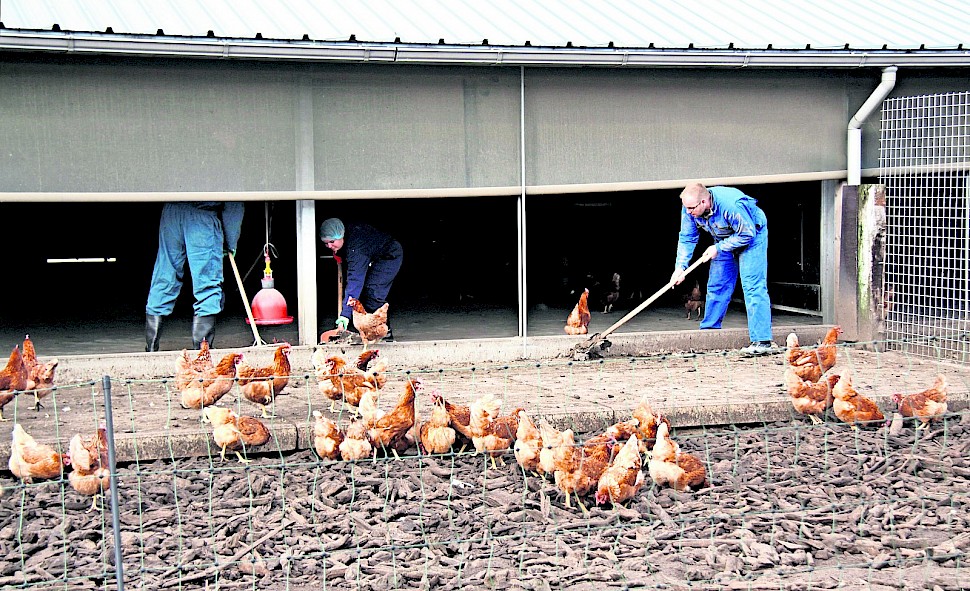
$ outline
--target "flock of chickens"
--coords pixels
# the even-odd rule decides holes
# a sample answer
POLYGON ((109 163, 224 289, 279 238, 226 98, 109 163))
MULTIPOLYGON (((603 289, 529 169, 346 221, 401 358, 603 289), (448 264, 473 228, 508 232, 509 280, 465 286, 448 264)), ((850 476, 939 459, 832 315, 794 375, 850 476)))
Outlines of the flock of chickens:
MULTIPOLYGON (((588 334, 588 327, 591 317, 588 305, 589 289, 584 289, 577 303, 567 317, 564 329, 566 334, 571 335, 588 334)), ((699 282, 695 281, 690 292, 684 296, 684 306, 687 313, 687 319, 691 319, 696 311, 696 320, 700 319, 704 311, 705 299, 700 287, 699 282)), ((610 313, 616 300, 619 299, 619 275, 614 273, 614 280, 615 290, 608 293, 606 297, 603 313, 610 313)))
MULTIPOLYGON (((838 419, 853 426, 881 426, 886 418, 875 402, 861 394, 853 386, 851 378, 847 371, 836 368, 838 336, 842 333, 841 327, 835 326, 828 331, 818 347, 806 350, 801 348, 796 333, 788 334, 786 345, 784 382, 795 410, 810 417, 813 422, 821 423, 820 417, 830 408, 838 419)), ((932 386, 923 391, 907 395, 896 393, 892 397, 900 415, 920 420, 919 429, 931 422, 941 418, 947 411, 947 395, 948 385, 944 376, 939 375, 932 386)))
MULTIPOLYGON (((69 453, 59 454, 51 446, 37 443, 18 423, 13 426, 11 453, 8 465, 11 472, 26 483, 39 479, 62 478, 64 467, 69 466, 73 469, 68 474, 68 480, 72 487, 81 494, 95 497, 91 509, 97 508, 98 495, 107 489, 110 485, 107 452, 107 436, 103 423, 92 437, 86 439, 80 434, 74 434, 68 445, 69 453)), ((2 408, 21 393, 32 393, 34 397, 34 408, 38 410, 43 407, 40 400, 49 395, 54 386, 55 371, 59 362, 55 358, 43 364, 38 361, 33 343, 28 334, 20 346, 14 346, 6 365, 0 372, 0 420, 7 420, 2 417, 2 408)))
MULTIPOLYGON (((404 390, 393 410, 381 411, 378 401, 388 382, 387 367, 379 349, 365 348, 352 362, 324 347, 314 348, 311 359, 319 393, 329 400, 331 416, 337 404, 350 406, 352 418, 344 428, 320 410, 314 410, 313 447, 321 459, 350 461, 375 458, 379 452, 396 456, 416 447, 420 454, 443 454, 473 446, 476 453, 488 454, 493 468, 511 451, 523 472, 551 478, 565 496, 568 508, 572 496, 586 513, 583 497, 593 494, 594 503, 618 505, 634 497, 646 481, 643 468, 657 486, 668 485, 680 491, 697 490, 708 483, 704 462, 685 451, 671 438, 669 418, 655 412, 644 398, 628 418, 577 444, 573 430, 558 430, 542 418, 536 423, 522 406, 501 414, 502 401, 487 393, 465 406, 450 402, 437 390, 430 391, 431 413, 423 422, 416 417, 416 396, 424 391, 423 379, 405 374, 404 390)), ((289 381, 291 346, 284 342, 275 348, 272 364, 250 367, 239 352, 229 352, 215 363, 205 340, 198 351, 183 350, 176 360, 174 385, 184 408, 201 410, 202 420, 211 424, 213 440, 220 447, 222 460, 230 449, 240 462, 249 462, 241 453, 268 443, 271 433, 259 417, 242 416, 217 404, 237 383, 242 397, 261 408, 263 418, 271 417, 268 410, 289 381)), ((802 349, 794 332, 788 336, 785 358, 785 384, 795 410, 817 421, 830 407, 839 420, 854 425, 881 424, 885 417, 876 404, 856 391, 847 372, 836 367, 839 327, 833 327, 816 348, 802 349)), ((10 471, 25 482, 62 477, 66 466, 71 468, 67 478, 78 493, 94 496, 93 509, 110 484, 104 423, 89 439, 75 433, 64 455, 37 441, 18 424, 13 427, 10 471)), ((52 388, 57 359, 40 364, 29 337, 23 342, 23 355, 16 345, 0 375, 0 408, 19 394, 33 391, 36 408, 52 388)), ((897 393, 893 398, 900 415, 919 419, 922 426, 946 414, 947 382, 941 375, 930 389, 906 396, 897 393)))

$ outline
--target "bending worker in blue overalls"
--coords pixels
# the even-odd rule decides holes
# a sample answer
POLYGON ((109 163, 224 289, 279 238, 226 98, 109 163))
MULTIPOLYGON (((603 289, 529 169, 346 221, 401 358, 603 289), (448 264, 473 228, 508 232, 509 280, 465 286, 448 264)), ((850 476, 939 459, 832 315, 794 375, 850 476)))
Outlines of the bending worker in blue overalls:
POLYGON ((182 286, 186 260, 191 271, 194 302, 193 311, 192 342, 195 349, 199 348, 204 338, 212 348, 215 329, 216 316, 223 311, 225 297, 223 289, 223 257, 226 252, 234 254, 241 234, 244 204, 240 202, 217 202, 171 202, 164 205, 160 219, 158 251, 152 277, 146 308, 146 351, 158 351, 163 318, 171 314, 182 286))
POLYGON ((699 182, 687 186, 680 195, 682 204, 681 223, 675 268, 670 280, 675 286, 684 280, 683 271, 688 267, 699 238, 699 229, 704 229, 713 236, 715 243, 704 252, 702 260, 711 260, 704 317, 700 325, 700 329, 720 329, 739 275, 741 279, 751 344, 741 349, 742 353, 754 356, 773 352, 770 302, 767 287, 767 257, 768 235, 766 216, 754 199, 736 188, 718 186, 709 189, 699 182))
MULTIPOLYGON (((393 282, 400 269, 403 259, 403 249, 400 243, 391 236, 367 224, 361 223, 343 223, 339 218, 329 218, 320 225, 320 240, 335 254, 344 251, 347 262, 347 277, 342 310, 335 323, 341 330, 347 330, 353 312, 348 302, 350 297, 357 299, 368 313, 372 313, 385 303, 393 282)), ((385 340, 393 340, 393 334, 390 328, 385 340)))

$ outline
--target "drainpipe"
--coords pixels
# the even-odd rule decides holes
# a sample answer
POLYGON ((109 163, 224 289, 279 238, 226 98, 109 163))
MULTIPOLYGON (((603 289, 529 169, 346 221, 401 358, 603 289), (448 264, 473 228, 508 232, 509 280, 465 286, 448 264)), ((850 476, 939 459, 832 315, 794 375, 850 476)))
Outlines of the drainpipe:
POLYGON ((897 66, 891 66, 884 69, 881 82, 849 122, 847 132, 847 161, 848 185, 861 185, 861 178, 862 147, 861 140, 862 136, 861 127, 867 118, 873 113, 894 87, 896 82, 897 66))

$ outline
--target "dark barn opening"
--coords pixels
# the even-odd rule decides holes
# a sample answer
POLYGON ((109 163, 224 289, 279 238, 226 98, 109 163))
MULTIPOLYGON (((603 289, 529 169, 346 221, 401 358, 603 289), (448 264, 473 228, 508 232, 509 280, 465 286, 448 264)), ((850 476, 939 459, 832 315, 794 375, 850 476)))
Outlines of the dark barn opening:
MULTIPOLYGON (((2 313, 3 330, 13 336, 43 327, 56 328, 83 348, 84 331, 105 322, 129 324, 134 335, 126 350, 138 351, 145 304, 156 252, 160 202, 144 203, 3 203, 0 210, 10 231, 4 234, 8 294, 2 313), (104 259, 108 262, 52 262, 48 259, 104 259)), ((418 339, 481 337, 483 323, 497 322, 488 314, 499 313, 504 322, 490 334, 514 336, 518 295, 517 198, 468 198, 317 201, 315 227, 328 216, 365 221, 397 237, 405 249, 404 263, 389 298, 396 313, 422 325, 418 339), (436 320, 436 314, 448 314, 448 321, 436 320)), ((608 319, 614 321, 666 284, 672 271, 678 231, 679 190, 527 197, 527 301, 530 317, 550 319, 529 334, 558 334, 581 289, 591 288, 591 308, 595 311, 614 272, 621 276, 621 299, 608 319)), ((769 278, 773 304, 819 310, 819 182, 746 186, 770 219, 769 278)), ((285 296, 290 315, 297 316, 297 272, 294 201, 269 202, 269 242, 274 246, 271 262, 276 288, 285 296)), ((236 258, 250 302, 260 288, 267 223, 263 202, 247 202, 243 231, 236 258)), ((336 265, 316 238, 318 322, 321 331, 330 328, 336 315, 336 265)), ((219 325, 246 334, 245 309, 228 262, 225 266, 225 309, 219 325)), ((651 308, 681 309, 691 280, 657 300, 651 308)), ((193 315, 189 269, 173 317, 188 320, 193 315)), ((707 270, 701 266, 695 277, 704 287, 707 270)), ((711 242, 703 233, 696 254, 711 242)))

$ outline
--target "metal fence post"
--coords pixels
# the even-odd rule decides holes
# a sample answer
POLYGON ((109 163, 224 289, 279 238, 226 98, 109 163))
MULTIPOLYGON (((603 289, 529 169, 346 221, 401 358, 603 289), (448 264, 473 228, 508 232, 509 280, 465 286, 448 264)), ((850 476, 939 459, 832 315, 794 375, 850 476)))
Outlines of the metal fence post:
POLYGON ((106 432, 108 445, 108 458, 110 474, 110 487, 112 522, 115 556, 115 566, 117 590, 124 591, 123 572, 123 566, 121 546, 120 512, 119 505, 116 460, 116 452, 114 436, 111 396, 111 377, 105 374, 102 381, 102 386, 104 395, 105 409, 106 432))

